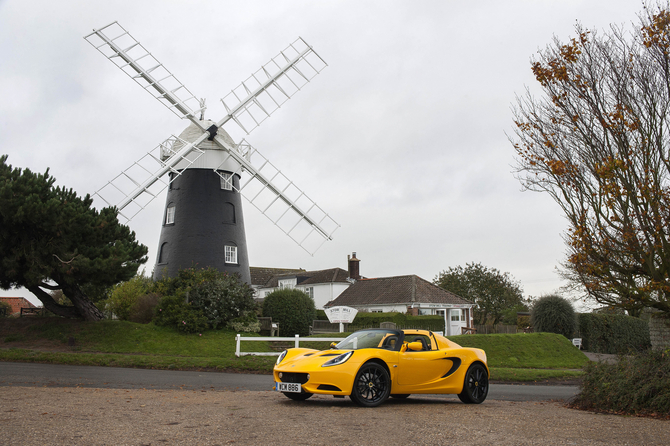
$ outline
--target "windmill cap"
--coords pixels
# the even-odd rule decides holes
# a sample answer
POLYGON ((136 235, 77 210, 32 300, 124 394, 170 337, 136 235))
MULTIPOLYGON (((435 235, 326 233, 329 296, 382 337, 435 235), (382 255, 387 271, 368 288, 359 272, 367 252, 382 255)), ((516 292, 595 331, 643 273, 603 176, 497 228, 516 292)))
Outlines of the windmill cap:
MULTIPOLYGON (((179 138, 188 142, 193 142, 203 134, 203 130, 199 126, 194 123, 191 123, 179 136, 179 138)), ((206 140, 200 143, 198 147, 203 150, 222 150, 217 144, 212 141, 206 140)), ((217 135, 218 136, 224 139, 224 141, 234 147, 235 142, 223 128, 219 128, 217 135)), ((217 123, 210 120, 202 120, 201 122, 206 129, 213 125, 217 123)), ((175 149, 179 148, 175 143, 175 149)))

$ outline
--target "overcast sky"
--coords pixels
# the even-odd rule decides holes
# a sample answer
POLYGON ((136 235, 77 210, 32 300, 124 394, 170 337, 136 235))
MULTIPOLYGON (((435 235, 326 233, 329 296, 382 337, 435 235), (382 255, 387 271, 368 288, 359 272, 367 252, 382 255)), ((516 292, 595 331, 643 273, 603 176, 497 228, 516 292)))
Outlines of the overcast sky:
MULTIPOLYGON (((513 174, 514 151, 506 135, 513 131, 510 107, 525 88, 540 93, 530 69, 530 58, 556 36, 565 41, 573 36, 576 20, 591 29, 605 29, 612 23, 631 27, 643 5, 635 0, 345 1, 116 0, 112 2, 84 0, 0 0, 0 154, 8 154, 10 165, 42 172, 48 168, 59 184, 91 194, 171 134, 178 134, 187 126, 115 67, 82 38, 93 30, 117 20, 198 97, 207 97, 207 117, 220 120, 224 109, 218 100, 300 35, 330 66, 246 138, 342 226, 312 258, 248 203, 243 204, 251 266, 304 268, 308 271, 336 267, 346 268, 346 255, 357 251, 362 275, 372 277, 416 274, 430 281, 444 269, 475 261, 511 274, 522 284, 525 295, 540 296, 563 285, 555 270, 564 257, 565 219, 549 195, 522 191, 513 174)), ((155 264, 165 193, 129 223, 140 241, 149 247, 148 274, 155 264)), ((23 295, 38 303, 28 292, 0 291, 2 296, 23 295)))

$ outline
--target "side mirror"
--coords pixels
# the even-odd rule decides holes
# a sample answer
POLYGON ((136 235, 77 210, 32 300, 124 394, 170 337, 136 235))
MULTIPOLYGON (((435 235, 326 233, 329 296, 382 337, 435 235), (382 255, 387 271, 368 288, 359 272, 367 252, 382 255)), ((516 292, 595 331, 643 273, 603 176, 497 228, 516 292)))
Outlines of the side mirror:
POLYGON ((400 352, 402 353, 406 352, 408 346, 407 342, 405 342, 401 345, 400 352))
POLYGON ((330 349, 335 349, 337 345, 337 343, 335 342, 331 342, 330 347, 330 349))
POLYGON ((422 351, 423 349, 423 343, 419 341, 414 341, 416 342, 411 342, 407 344, 409 350, 414 351, 422 351))

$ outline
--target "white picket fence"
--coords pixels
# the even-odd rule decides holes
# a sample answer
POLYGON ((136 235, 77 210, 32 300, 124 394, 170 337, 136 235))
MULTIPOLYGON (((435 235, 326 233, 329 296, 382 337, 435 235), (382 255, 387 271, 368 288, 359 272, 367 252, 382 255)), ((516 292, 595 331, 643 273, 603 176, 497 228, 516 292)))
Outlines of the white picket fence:
POLYGON ((236 336, 236 350, 235 355, 238 357, 247 355, 264 356, 277 356, 282 352, 241 352, 241 341, 266 341, 270 342, 277 341, 285 342, 290 341, 294 341, 295 348, 299 348, 299 343, 301 339, 304 341, 315 341, 334 342, 334 341, 341 342, 344 338, 303 337, 301 338, 297 333, 294 337, 242 337, 239 333, 236 336))

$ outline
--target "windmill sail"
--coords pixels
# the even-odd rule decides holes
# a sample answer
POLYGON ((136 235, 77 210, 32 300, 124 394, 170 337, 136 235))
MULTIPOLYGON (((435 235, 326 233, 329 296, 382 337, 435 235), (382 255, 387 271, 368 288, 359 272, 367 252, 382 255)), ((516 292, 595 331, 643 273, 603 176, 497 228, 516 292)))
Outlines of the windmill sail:
MULTIPOLYGON (((301 37, 291 44, 250 76, 221 100, 228 113, 228 117, 247 135, 259 125, 327 66, 325 62, 301 37)), ((235 139, 239 139, 236 130, 229 125, 225 125, 228 121, 222 123, 227 132, 235 139)))
MULTIPOLYGON (((300 189, 250 144, 243 140, 236 148, 228 153, 229 157, 239 158, 240 169, 234 173, 240 175, 241 179, 238 191, 255 207, 307 252, 312 255, 326 240, 332 240, 332 235, 339 226, 336 222, 300 189)), ((219 169, 214 169, 223 177, 219 169)))
POLYGON ((181 118, 193 117, 203 109, 198 99, 167 69, 116 21, 84 37, 87 41, 143 88, 174 113, 181 118))

